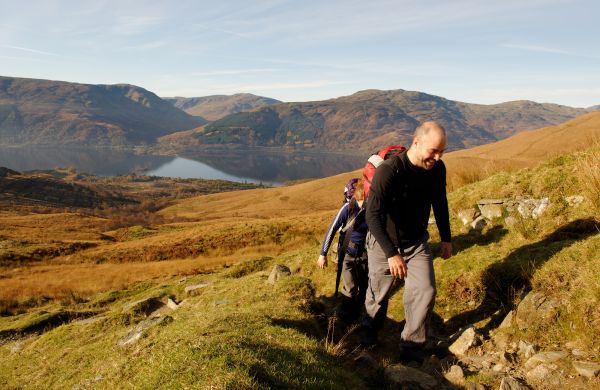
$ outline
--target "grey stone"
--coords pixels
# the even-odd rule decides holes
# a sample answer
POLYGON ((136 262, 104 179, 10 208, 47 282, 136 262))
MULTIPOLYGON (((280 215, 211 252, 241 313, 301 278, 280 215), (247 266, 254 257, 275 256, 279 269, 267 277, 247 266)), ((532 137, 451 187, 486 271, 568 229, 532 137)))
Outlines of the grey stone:
POLYGON ((522 341, 519 341, 518 349, 518 353, 528 359, 535 355, 540 350, 539 346, 520 340, 522 341))
POLYGON ((509 328, 512 324, 514 316, 514 312, 512 309, 506 316, 501 323, 498 328, 502 329, 505 328, 509 328))
POLYGON ((174 301, 170 298, 167 301, 167 307, 172 310, 175 310, 179 308, 179 305, 174 301))
POLYGON ((592 362, 580 361, 574 361, 572 364, 576 371, 581 375, 586 377, 591 378, 598 376, 600 372, 600 364, 592 362))
POLYGON ((274 284, 278 281, 283 278, 291 275, 291 271, 288 267, 284 265, 278 264, 279 265, 275 265, 271 272, 269 276, 268 281, 270 284, 274 284))
POLYGON ((461 221, 464 227, 465 226, 471 224, 475 219, 481 215, 481 214, 477 209, 473 208, 468 208, 470 209, 463 209, 458 211, 458 217, 461 221))
POLYGON ((205 282, 197 284, 194 285, 186 286, 184 290, 187 294, 192 295, 196 294, 198 292, 197 290, 204 288, 210 285, 210 283, 208 282, 205 282))
POLYGON ((520 200, 517 209, 521 216, 528 218, 532 218, 537 219, 545 210, 549 204, 549 198, 545 197, 540 199, 526 199, 520 200))
POLYGON ((505 226, 512 227, 516 225, 518 221, 515 217, 511 216, 509 216, 504 219, 505 226))
POLYGON ((496 363, 492 368, 492 371, 497 372, 501 372, 505 371, 505 365, 500 363, 496 363))
POLYGON ((540 352, 528 359, 524 366, 526 369, 530 369, 538 365, 543 363, 547 364, 552 363, 565 358, 568 356, 568 353, 564 351, 549 351, 545 352, 540 352))
POLYGON ((479 216, 471 223, 471 227, 476 230, 482 230, 487 224, 487 222, 483 216, 479 216))
POLYGON ((168 316, 164 316, 152 316, 147 319, 142 321, 135 326, 126 336, 120 339, 117 343, 118 346, 123 347, 136 342, 141 338, 144 332, 151 328, 160 324, 167 323, 173 321, 172 317, 168 316))
POLYGON ((366 367, 374 369, 378 367, 378 363, 376 359, 374 358, 372 354, 367 351, 362 351, 359 355, 354 358, 354 361, 366 367))
POLYGON ((526 377, 528 381, 533 382, 539 382, 547 379, 549 375, 559 367, 553 364, 540 364, 534 368, 526 373, 526 377))
POLYGON ((529 387, 524 384, 520 381, 510 376, 506 376, 502 378, 500 385, 500 390, 529 390, 529 387))
POLYGON ((583 203, 584 199, 585 199, 583 196, 579 195, 571 195, 573 196, 568 196, 564 197, 565 200, 569 206, 575 206, 580 204, 583 203))
POLYGON ((543 322, 547 323, 553 320, 558 310, 558 303, 554 300, 547 297, 541 293, 532 291, 526 295, 517 308, 515 318, 516 323, 520 330, 524 330, 528 328, 530 324, 534 323, 543 322))
POLYGON ((439 388, 439 384, 435 378, 417 369, 405 366, 401 364, 394 364, 385 368, 384 375, 386 385, 391 388, 412 389, 431 389, 431 390, 439 388))
POLYGON ((465 378, 464 372, 462 368, 458 365, 454 365, 450 367, 450 368, 444 375, 445 378, 451 383, 455 385, 460 385, 464 384, 465 378))
POLYGON ((478 203, 478 207, 480 211, 482 216, 489 220, 502 217, 504 209, 503 202, 499 200, 499 203, 481 203, 485 200, 480 200, 478 203))
POLYGON ((450 352, 457 356, 463 356, 469 349, 477 344, 479 340, 474 328, 471 326, 467 328, 449 348, 450 352))
POLYGON ((220 306, 228 304, 229 302, 229 301, 225 299, 223 300, 218 300, 213 302, 214 306, 220 306))

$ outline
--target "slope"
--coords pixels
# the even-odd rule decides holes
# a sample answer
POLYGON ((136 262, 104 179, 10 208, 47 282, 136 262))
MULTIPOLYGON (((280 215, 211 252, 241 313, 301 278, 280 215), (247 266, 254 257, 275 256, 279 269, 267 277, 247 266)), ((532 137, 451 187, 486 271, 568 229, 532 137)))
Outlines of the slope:
POLYGON ((184 98, 186 97, 164 98, 166 101, 170 102, 176 107, 186 112, 191 115, 199 116, 209 121, 215 121, 228 115, 244 111, 249 111, 281 102, 275 99, 244 93, 231 95, 215 95, 200 97, 184 98))

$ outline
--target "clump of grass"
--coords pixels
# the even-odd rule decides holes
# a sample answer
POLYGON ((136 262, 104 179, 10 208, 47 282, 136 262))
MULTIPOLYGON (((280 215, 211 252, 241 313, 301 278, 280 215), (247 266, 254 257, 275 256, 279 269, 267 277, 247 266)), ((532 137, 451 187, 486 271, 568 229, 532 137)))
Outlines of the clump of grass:
POLYGON ((577 160, 576 169, 576 174, 577 176, 585 197, 588 199, 592 206, 596 216, 600 215, 600 145, 598 145, 593 148, 591 148, 581 154, 577 160))
POLYGON ((242 263, 237 264, 229 269, 224 273, 224 276, 232 278, 238 278, 257 272, 266 270, 266 269, 273 259, 272 257, 265 256, 256 259, 240 262, 242 263))

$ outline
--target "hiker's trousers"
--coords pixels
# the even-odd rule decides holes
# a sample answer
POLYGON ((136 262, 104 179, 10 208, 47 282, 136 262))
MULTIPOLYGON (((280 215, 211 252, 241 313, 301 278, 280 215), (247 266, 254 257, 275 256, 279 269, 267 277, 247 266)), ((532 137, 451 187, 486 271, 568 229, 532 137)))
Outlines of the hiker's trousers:
POLYGON ((348 254, 345 256, 342 267, 342 274, 343 282, 342 294, 356 302, 359 306, 358 310, 362 309, 368 284, 368 274, 366 253, 359 257, 355 257, 348 254))
MULTIPOLYGON (((432 253, 427 242, 429 234, 425 234, 423 238, 416 243, 404 249, 404 259, 407 264, 408 272, 405 280, 403 302, 404 300, 405 324, 401 336, 402 340, 417 343, 422 343, 426 341, 429 316, 433 308, 436 292, 432 253)), ((366 243, 368 254, 369 282, 365 304, 367 316, 365 325, 376 332, 383 326, 383 322, 386 317, 390 292, 395 278, 391 274, 387 258, 380 246, 369 231, 366 238, 366 243)))

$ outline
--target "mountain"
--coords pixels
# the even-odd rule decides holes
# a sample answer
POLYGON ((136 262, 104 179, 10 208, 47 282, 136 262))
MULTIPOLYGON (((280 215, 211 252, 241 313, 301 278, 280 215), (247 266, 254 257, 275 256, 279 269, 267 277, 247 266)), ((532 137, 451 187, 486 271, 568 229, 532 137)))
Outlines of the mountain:
POLYGON ((210 121, 214 121, 222 118, 228 115, 240 112, 249 111, 281 102, 278 100, 246 93, 241 93, 232 95, 216 95, 201 97, 183 98, 185 97, 165 98, 163 99, 170 102, 176 107, 186 112, 191 115, 202 117, 210 121))
POLYGON ((416 125, 427 120, 437 120, 445 126, 449 133, 449 149, 461 149, 497 141, 522 131, 561 123, 588 112, 582 108, 575 108, 553 104, 542 104, 529 101, 517 101, 491 105, 469 104, 419 92, 400 90, 383 91, 379 90, 366 90, 347 96, 323 101, 276 104, 250 112, 232 114, 205 126, 201 131, 192 134, 200 144, 232 144, 332 149, 376 149, 381 145, 398 143, 409 144, 416 125))
POLYGON ((0 144, 10 145, 19 144, 73 145, 86 146, 115 146, 147 144, 153 143, 158 137, 181 130, 193 128, 206 122, 204 119, 192 116, 174 107, 151 92, 139 87, 125 84, 111 85, 93 85, 44 80, 4 77, 0 77, 0 144))
POLYGON ((597 105, 589 107, 586 109, 589 111, 600 111, 600 105, 597 105))

